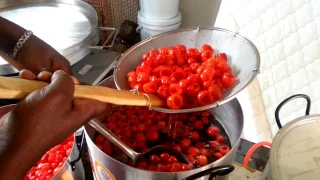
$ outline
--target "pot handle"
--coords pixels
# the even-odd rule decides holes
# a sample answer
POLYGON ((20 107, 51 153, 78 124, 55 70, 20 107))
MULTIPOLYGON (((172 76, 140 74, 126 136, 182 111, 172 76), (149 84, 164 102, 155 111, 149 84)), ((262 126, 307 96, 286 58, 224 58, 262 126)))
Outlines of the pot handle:
POLYGON ((209 177, 209 180, 211 180, 215 179, 216 176, 224 176, 232 172, 235 168, 233 165, 223 165, 225 166, 220 166, 211 168, 197 173, 195 174, 182 179, 183 180, 194 180, 202 177, 207 175, 211 175, 209 177))
POLYGON ((106 31, 110 31, 111 33, 106 40, 101 46, 88 46, 88 48, 93 49, 101 49, 108 48, 112 47, 114 43, 118 33, 118 29, 114 28, 106 27, 99 27, 99 32, 106 31), (109 42, 110 41, 112 42, 109 42), (110 45, 107 45, 108 44, 110 45))
POLYGON ((280 103, 277 107, 275 113, 275 118, 278 128, 281 129, 282 127, 282 125, 279 117, 279 113, 281 109, 285 104, 294 99, 298 98, 302 98, 306 99, 307 103, 305 115, 309 115, 311 104, 311 100, 309 96, 304 94, 297 94, 293 95, 287 98, 280 103))
POLYGON ((81 158, 82 157, 86 142, 85 144, 85 137, 84 132, 83 130, 80 137, 81 139, 81 143, 77 143, 77 148, 79 149, 79 153, 77 158, 73 160, 68 160, 69 165, 70 164, 72 171, 75 171, 76 167, 76 164, 81 158))

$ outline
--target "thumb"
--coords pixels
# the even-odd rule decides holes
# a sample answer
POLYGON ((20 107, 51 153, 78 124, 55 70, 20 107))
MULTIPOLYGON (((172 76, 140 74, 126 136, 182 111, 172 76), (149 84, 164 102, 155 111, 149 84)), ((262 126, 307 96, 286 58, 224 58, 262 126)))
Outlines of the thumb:
POLYGON ((59 70, 52 75, 51 79, 51 83, 46 87, 48 92, 49 93, 54 95, 57 96, 59 95, 60 98, 64 98, 64 102, 71 103, 73 98, 74 90, 75 89, 74 84, 72 78, 63 71, 59 70))
POLYGON ((83 125, 87 123, 89 121, 94 118, 103 117, 107 115, 110 111, 111 110, 109 105, 106 103, 99 101, 90 99, 82 98, 78 98, 73 100, 73 108, 71 116, 73 116, 74 119, 78 119, 74 122, 79 123, 79 125, 83 125))
POLYGON ((59 70, 54 73, 51 78, 51 83, 47 86, 37 91, 33 92, 30 94, 25 98, 26 102, 33 104, 36 104, 40 102, 49 103, 50 103, 54 105, 60 105, 61 107, 61 102, 68 102, 65 104, 69 103, 71 107, 72 98, 73 100, 74 88, 74 84, 72 78, 64 72, 59 70))
POLYGON ((52 63, 52 71, 54 71, 61 70, 65 72, 69 75, 71 76, 73 75, 69 61, 63 57, 63 56, 59 54, 57 57, 55 57, 52 63))

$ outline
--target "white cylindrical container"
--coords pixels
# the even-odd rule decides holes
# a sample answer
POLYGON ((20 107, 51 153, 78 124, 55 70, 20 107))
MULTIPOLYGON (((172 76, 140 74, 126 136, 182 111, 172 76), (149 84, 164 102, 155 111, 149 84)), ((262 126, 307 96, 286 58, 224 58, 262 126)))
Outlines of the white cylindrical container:
POLYGON ((140 31, 141 40, 166 32, 178 29, 180 28, 182 18, 181 17, 181 13, 179 12, 177 16, 171 19, 167 20, 151 20, 143 16, 141 12, 138 12, 138 21, 139 27, 136 29, 140 31))
POLYGON ((177 16, 179 12, 179 0, 139 0, 140 4, 140 10, 144 17, 154 20, 166 20, 171 19, 177 16))
POLYGON ((222 0, 181 0, 179 8, 180 12, 181 11, 183 18, 181 27, 184 28, 198 26, 202 27, 215 26, 216 19, 219 11, 220 5, 222 0))
POLYGON ((178 23, 173 25, 160 27, 161 26, 151 26, 144 24, 140 22, 138 22, 141 28, 140 27, 140 32, 141 40, 149 38, 157 35, 166 32, 174 30, 179 29, 179 28, 181 24, 182 23, 178 23))

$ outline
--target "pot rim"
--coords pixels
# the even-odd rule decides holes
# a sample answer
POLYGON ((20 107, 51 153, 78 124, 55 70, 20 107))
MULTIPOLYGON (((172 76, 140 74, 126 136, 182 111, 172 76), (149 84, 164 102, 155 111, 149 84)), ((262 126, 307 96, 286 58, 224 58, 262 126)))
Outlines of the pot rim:
POLYGON ((277 158, 279 148, 281 143, 284 141, 286 135, 291 132, 296 128, 305 124, 314 123, 320 123, 320 114, 317 114, 313 115, 308 115, 297 118, 289 122, 280 129, 275 136, 272 143, 272 147, 270 151, 270 159, 269 157, 271 169, 272 170, 271 173, 272 178, 276 180, 278 179, 280 170, 279 169, 279 165, 278 167, 277 162, 278 156, 277 158))
MULTIPOLYGON (((226 158, 230 156, 231 156, 231 150, 232 150, 239 144, 241 139, 241 135, 243 134, 244 126, 244 122, 243 124, 242 122, 241 127, 242 125, 239 138, 235 141, 234 145, 232 146, 230 150, 226 155, 219 159, 205 166, 190 170, 186 171, 174 172, 164 172, 150 171, 138 169, 118 161, 105 153, 98 148, 95 144, 91 137, 89 135, 87 131, 87 128, 91 128, 92 129, 96 132, 93 128, 87 125, 84 126, 84 130, 83 130, 85 134, 85 138, 89 138, 92 144, 101 152, 105 155, 107 156, 113 161, 121 165, 124 165, 128 167, 129 168, 143 172, 147 172, 150 173, 150 172, 160 174, 181 174, 187 172, 198 173, 196 172, 200 170, 198 169, 205 170, 211 168, 214 163, 219 163, 221 162, 226 158)), ((100 86, 104 83, 112 80, 113 81, 113 85, 116 86, 116 83, 114 79, 114 75, 111 75, 103 80, 97 85, 100 86)), ((235 99, 231 99, 231 101, 235 101, 241 110, 241 115, 242 119, 244 118, 242 108, 237 98, 233 98, 235 99)), ((114 109, 114 107, 110 107, 112 108, 110 114, 114 109)), ((121 106, 117 106, 117 108, 119 107, 121 106)), ((112 85, 111 86, 113 89, 112 85)))
MULTIPOLYGON (((66 160, 63 164, 59 170, 52 178, 53 179, 61 175, 59 174, 62 173, 63 168, 64 169, 63 167, 66 167, 64 166, 68 167, 70 166, 71 168, 71 164, 69 164, 69 159, 70 159, 72 155, 72 151, 73 152, 75 148, 77 148, 76 136, 74 132, 72 135, 74 138, 73 143, 74 143, 69 155, 66 159, 66 160)), ((79 168, 78 166, 77 168, 79 168)))
MULTIPOLYGON (((134 170, 137 170, 141 172, 155 173, 160 175, 161 174, 173 174, 171 175, 178 174, 182 174, 187 172, 190 173, 190 172, 195 174, 196 173, 201 169, 201 171, 206 170, 210 168, 215 167, 214 164, 217 163, 221 163, 225 160, 224 159, 229 157, 230 155, 231 157, 231 150, 235 150, 234 149, 241 140, 241 135, 243 132, 243 124, 242 122, 242 127, 241 129, 239 138, 237 140, 226 155, 219 159, 205 166, 193 169, 187 171, 173 172, 161 172, 144 170, 133 167, 123 163, 117 160, 103 152, 102 150, 97 147, 93 140, 89 135, 87 129, 87 128, 92 129, 96 132, 93 128, 87 125, 84 126, 85 138, 89 138, 91 142, 94 146, 97 149, 102 153, 112 160, 120 165, 124 165, 127 167, 125 168, 130 168, 134 170)), ((241 106, 238 100, 236 98, 235 100, 240 107, 241 109, 241 106)), ((107 79, 111 77, 111 76, 109 77, 105 79, 107 79)), ((227 165, 229 164, 224 164, 227 165)), ((243 117, 243 114, 242 115, 243 117)))
MULTIPOLYGON (((109 158, 116 163, 120 165, 123 165, 127 167, 125 168, 131 168, 129 169, 140 171, 142 174, 142 172, 153 173, 160 174, 158 175, 165 174, 173 174, 171 175, 178 174, 182 174, 187 172, 190 173, 190 172, 195 174, 199 172, 200 168, 202 170, 200 171, 206 170, 210 168, 215 167, 214 164, 215 163, 220 163, 226 158, 229 156, 231 156, 231 150, 235 147, 232 147, 228 153, 226 155, 219 159, 211 163, 206 165, 206 166, 201 167, 186 171, 174 172, 165 172, 151 171, 139 169, 128 165, 121 162, 108 155, 105 153, 95 145, 94 141, 92 140, 87 131, 87 126, 85 126, 84 131, 85 132, 85 136, 89 138, 91 142, 95 147, 98 150, 109 158)), ((240 142, 241 138, 239 138, 236 142, 235 144, 237 144, 240 142)), ((88 126, 88 128, 92 128, 90 127, 88 126)), ((224 164, 227 165, 229 164, 224 164)))

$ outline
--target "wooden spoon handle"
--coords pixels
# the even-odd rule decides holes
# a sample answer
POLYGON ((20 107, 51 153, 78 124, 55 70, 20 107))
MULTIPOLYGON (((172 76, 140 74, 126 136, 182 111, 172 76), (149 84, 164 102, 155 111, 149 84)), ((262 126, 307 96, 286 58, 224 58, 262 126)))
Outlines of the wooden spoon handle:
MULTIPOLYGON (((76 98, 86 98, 93 99, 113 104, 120 105, 145 106, 150 106, 150 102, 152 106, 163 106, 164 102, 156 96, 148 94, 146 97, 143 93, 137 94, 133 94, 132 92, 125 90, 120 90, 99 86, 75 85, 75 89, 74 96, 76 98)), ((0 99, 21 99, 27 96, 27 95, 48 85, 48 83, 38 81, 21 79, 17 78, 4 77, 0 77, 0 99)))

